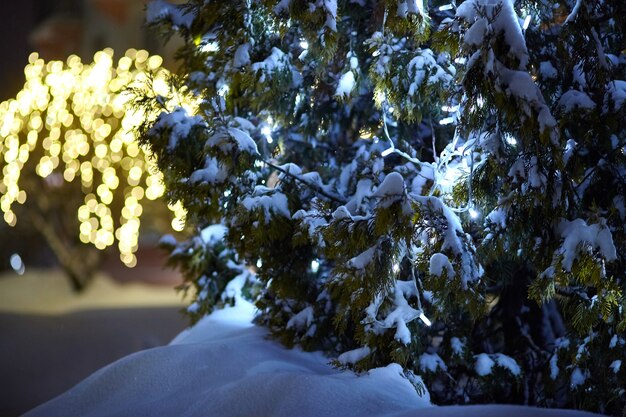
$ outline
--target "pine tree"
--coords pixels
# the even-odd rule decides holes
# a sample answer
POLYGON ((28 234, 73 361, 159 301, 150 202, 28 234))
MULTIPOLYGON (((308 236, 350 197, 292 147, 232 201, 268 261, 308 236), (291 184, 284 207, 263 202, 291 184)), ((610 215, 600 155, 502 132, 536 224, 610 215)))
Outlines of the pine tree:
MULTIPOLYGON (((122 262, 129 267, 135 266, 140 221, 145 211, 155 218, 166 213, 165 203, 154 201, 164 193, 160 172, 156 170, 148 152, 137 141, 134 129, 150 115, 134 111, 127 107, 131 97, 130 91, 167 91, 167 71, 161 67, 162 57, 150 55, 145 51, 129 50, 114 66, 112 49, 95 53, 93 64, 85 64, 74 54, 65 61, 46 62, 33 52, 25 69, 26 81, 24 87, 15 98, 0 103, 0 165, 3 174, 0 186, 0 205, 6 223, 23 231, 31 229, 48 245, 67 274, 75 290, 83 290, 101 262, 100 251, 117 244, 122 262)), ((166 228, 154 221, 152 225, 163 232, 166 228)))
MULTIPOLYGON (((259 320, 284 344, 324 350, 337 357, 336 365, 362 370, 398 362, 418 391, 424 382, 436 403, 509 402, 589 409, 618 415, 625 406, 623 352, 626 334, 625 263, 625 98, 624 7, 619 1, 558 3, 548 1, 468 0, 458 5, 435 1, 427 5, 417 0, 379 1, 192 1, 177 7, 160 0, 148 5, 148 22, 166 34, 176 31, 186 40, 179 53, 182 64, 173 86, 199 103, 194 115, 180 109, 162 112, 155 122, 142 126, 142 138, 156 156, 171 202, 181 201, 199 234, 186 242, 165 241, 194 295, 188 312, 193 320, 242 295, 256 303, 259 320), (199 236, 206 227, 225 227, 223 240, 199 236)), ((141 102, 152 109, 160 107, 157 100, 141 102)))
POLYGON ((460 131, 482 142, 480 164, 473 177, 475 196, 486 216, 480 246, 491 295, 507 301, 494 309, 506 329, 504 340, 495 346, 516 357, 524 370, 525 391, 531 391, 530 398, 549 405, 568 405, 616 414, 624 408, 624 373, 620 373, 621 355, 614 350, 623 343, 626 326, 624 288, 624 199, 626 183, 624 88, 624 27, 622 2, 529 3, 519 10, 525 21, 520 28, 513 4, 489 5, 479 1, 467 1, 457 9, 458 26, 450 29, 464 33, 462 47, 470 56, 463 81, 466 97, 460 131), (470 97, 482 98, 483 105, 473 102, 470 97))

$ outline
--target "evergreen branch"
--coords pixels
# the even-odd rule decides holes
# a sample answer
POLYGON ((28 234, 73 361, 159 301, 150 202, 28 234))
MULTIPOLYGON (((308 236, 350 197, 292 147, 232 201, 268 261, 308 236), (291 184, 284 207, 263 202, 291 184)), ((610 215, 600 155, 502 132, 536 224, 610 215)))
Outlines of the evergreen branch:
POLYGON ((579 10, 582 3, 582 0, 576 0, 576 3, 564 22, 564 24, 572 23, 575 20, 579 10))
POLYGON ((609 69, 606 57, 602 46, 598 35, 596 29, 592 26, 591 30, 595 43, 596 51, 598 55, 598 59, 600 64, 604 70, 608 70, 609 69))
MULTIPOLYGON (((475 169, 474 164, 473 150, 470 156, 470 170, 468 178, 468 201, 464 207, 456 208, 450 207, 451 210, 456 213, 461 213, 469 211, 473 206, 473 189, 472 180, 475 169)), ((477 140, 472 140, 461 152, 455 151, 446 156, 446 158, 439 158, 437 164, 437 172, 444 166, 447 166, 454 156, 458 155, 464 158, 468 150, 472 150, 477 144, 477 140)), ((431 189, 430 196, 433 196, 436 189, 440 187, 436 180, 434 185, 431 189)), ((452 145, 456 146, 456 138, 452 145)))
POLYGON ((436 163, 438 163, 439 159, 438 155, 436 151, 436 137, 433 123, 432 120, 432 116, 429 120, 430 127, 431 131, 432 145, 432 149, 434 161, 436 163))
POLYGON ((313 144, 307 141, 302 140, 293 138, 294 137, 288 137, 284 140, 286 141, 295 143, 307 146, 314 149, 315 148, 322 148, 329 151, 333 149, 327 144, 322 142, 321 142, 313 144))
POLYGON ((566 297, 578 297, 582 301, 588 302, 590 297, 585 293, 583 288, 579 287, 566 287, 556 286, 555 291, 558 295, 566 297))
POLYGON ((319 186, 315 184, 310 183, 302 178, 266 160, 262 160, 263 163, 276 170, 290 177, 312 189, 321 195, 328 199, 343 205, 347 204, 347 201, 339 196, 329 193, 319 186))
POLYGON ((518 315, 515 319, 518 326, 519 333, 523 338, 527 340, 529 346, 533 351, 538 352, 550 352, 550 351, 539 346, 535 343, 533 339, 528 330, 524 327, 524 323, 522 323, 521 319, 518 315))
MULTIPOLYGON (((596 173, 598 169, 603 167, 602 165, 596 164, 589 170, 580 182, 579 182, 573 187, 577 197, 580 201, 581 198, 578 192, 578 190, 590 177, 596 173)), ((620 152, 623 146, 626 145, 626 141, 625 143, 621 143, 616 147, 609 152, 601 156, 600 160, 607 160, 614 154, 620 152)), ((618 176, 623 178, 619 171, 613 170, 613 173, 618 176)))

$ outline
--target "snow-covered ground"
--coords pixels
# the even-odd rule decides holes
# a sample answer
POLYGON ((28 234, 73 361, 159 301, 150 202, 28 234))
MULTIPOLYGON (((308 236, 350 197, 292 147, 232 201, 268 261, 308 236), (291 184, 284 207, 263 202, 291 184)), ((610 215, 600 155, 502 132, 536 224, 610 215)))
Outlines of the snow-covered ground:
POLYGON ((181 333, 168 346, 150 349, 130 355, 98 371, 62 395, 26 414, 27 417, 74 416, 174 416, 178 417, 235 416, 382 416, 388 417, 471 416, 489 417, 494 416, 583 416, 592 414, 560 410, 546 410, 509 406, 439 407, 431 406, 427 393, 420 397, 409 382, 401 376, 399 365, 392 365, 358 376, 351 372, 334 369, 321 353, 308 353, 295 349, 289 350, 268 339, 266 330, 250 323, 254 308, 249 304, 240 302, 240 306, 219 311, 207 317, 194 327, 181 333))
MULTIPOLYGON (((172 286, 150 285, 136 280, 122 284, 105 273, 99 273, 92 284, 80 295, 72 291, 68 280, 60 270, 27 267, 24 276, 10 271, 0 274, 0 417, 15 417, 64 392, 100 368, 133 352, 167 344, 189 321, 178 312, 185 304, 172 286)), ((131 271, 136 275, 152 272, 151 268, 137 268, 131 271)), ((154 275, 148 275, 144 281, 153 282, 154 275)))
POLYGON ((9 271, 0 275, 0 312, 27 314, 60 314, 87 309, 155 307, 174 306, 183 306, 184 302, 172 287, 158 286, 153 286, 138 282, 120 284, 104 273, 97 273, 93 280, 83 293, 77 294, 71 288, 68 280, 62 271, 50 269, 32 269, 28 268, 23 276, 9 271))

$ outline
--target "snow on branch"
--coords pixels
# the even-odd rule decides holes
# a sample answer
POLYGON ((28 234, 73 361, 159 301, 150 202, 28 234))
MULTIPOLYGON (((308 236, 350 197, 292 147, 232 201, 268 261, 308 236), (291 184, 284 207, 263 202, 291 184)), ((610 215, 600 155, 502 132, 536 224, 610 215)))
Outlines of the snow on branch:
MULTIPOLYGON (((264 159, 262 162, 285 175, 303 184, 312 189, 320 195, 338 203, 345 204, 346 200, 339 196, 333 193, 326 190, 319 184, 309 181, 298 173, 298 174, 290 172, 290 170, 280 166, 274 164, 264 159)), ((289 164, 294 166, 294 164, 289 164)))
POLYGON ((178 6, 171 4, 164 0, 153 0, 147 3, 146 18, 147 23, 155 23, 160 20, 170 19, 175 26, 182 27, 189 29, 192 23, 195 18, 195 14, 188 11, 184 11, 178 6))
POLYGON ((272 213, 278 214, 289 219, 292 217, 288 207, 287 197, 282 193, 275 189, 273 189, 263 186, 256 186, 253 195, 247 197, 242 201, 242 205, 249 211, 257 209, 262 209, 264 213, 265 222, 267 225, 272 217, 272 213))
POLYGON ((584 220, 579 218, 572 221, 562 219, 556 228, 557 233, 563 240, 559 252, 563 257, 562 266, 567 272, 571 271, 573 264, 582 248, 586 245, 590 246, 593 250, 598 250, 603 258, 608 262, 612 261, 617 259, 617 251, 613 241, 612 235, 606 224, 605 220, 601 218, 601 222, 596 224, 587 224, 584 220))

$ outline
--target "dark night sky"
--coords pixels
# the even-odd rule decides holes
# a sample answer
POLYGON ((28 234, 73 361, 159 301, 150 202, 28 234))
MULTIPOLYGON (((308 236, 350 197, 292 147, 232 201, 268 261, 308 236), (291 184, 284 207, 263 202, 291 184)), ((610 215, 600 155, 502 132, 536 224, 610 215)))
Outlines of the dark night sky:
POLYGON ((10 1, 4 0, 1 7, 2 25, 0 25, 0 102, 15 95, 21 88, 23 81, 23 69, 27 61, 29 51, 28 36, 35 24, 37 3, 46 3, 45 1, 27 0, 10 1))
POLYGON ((78 6, 80 2, 76 0, 0 0, 0 16, 2 20, 0 27, 0 102, 12 97, 20 91, 24 80, 23 69, 27 63, 28 54, 34 50, 29 41, 29 36, 35 27, 54 12, 64 12, 72 14, 79 13, 78 6))

